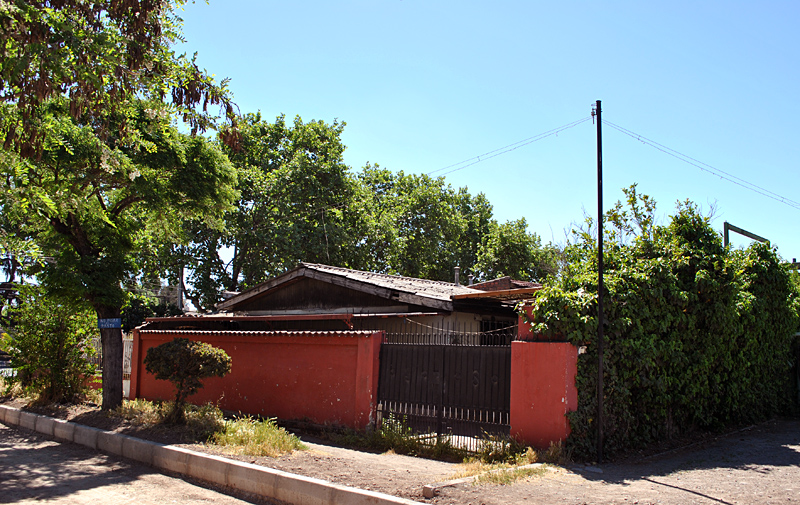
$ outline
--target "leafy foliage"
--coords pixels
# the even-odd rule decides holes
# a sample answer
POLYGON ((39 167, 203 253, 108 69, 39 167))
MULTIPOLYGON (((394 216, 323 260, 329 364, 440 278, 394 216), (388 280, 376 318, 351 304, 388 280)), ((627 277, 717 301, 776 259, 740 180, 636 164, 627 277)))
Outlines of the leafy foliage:
MULTIPOLYGON (((40 107, 40 119, 51 124, 39 160, 26 160, 6 151, 0 158, 0 172, 4 179, 4 191, 0 195, 0 204, 5 214, 4 224, 7 234, 34 241, 49 260, 28 269, 53 294, 89 302, 101 319, 118 318, 126 296, 121 282, 138 274, 137 252, 156 235, 180 239, 179 227, 184 219, 200 219, 210 222, 228 206, 234 197, 235 174, 227 159, 217 146, 202 137, 193 137, 179 133, 172 125, 164 105, 158 102, 136 101, 128 128, 131 135, 125 139, 113 136, 103 139, 87 124, 89 118, 75 119, 67 113, 67 101, 62 98, 47 102, 40 107)), ((122 373, 106 381, 107 375, 121 370, 122 348, 119 330, 103 330, 103 357, 109 365, 104 368, 104 409, 120 404, 122 397, 122 373)))
POLYGON ((38 401, 45 403, 78 401, 88 389, 88 384, 95 372, 95 367, 85 359, 93 354, 92 339, 98 335, 97 319, 87 307, 74 301, 46 296, 43 291, 35 286, 19 286, 20 305, 12 309, 10 316, 14 326, 0 335, 0 347, 10 354, 12 367, 16 370, 16 374, 6 379, 10 386, 20 384, 26 393, 37 397, 38 401))
POLYGON ((173 383, 176 389, 175 406, 168 418, 169 422, 182 423, 184 419, 184 412, 183 407, 188 397, 196 393, 202 386, 202 379, 214 376, 223 377, 231 370, 231 359, 224 351, 206 343, 193 341, 183 338, 178 338, 153 348, 148 349, 144 362, 146 370, 160 380, 167 380, 173 383))
POLYGON ((222 290, 243 290, 296 266, 299 261, 328 264, 350 268, 452 282, 455 265, 480 280, 509 274, 526 280, 542 278, 556 270, 555 251, 552 246, 542 246, 540 237, 528 232, 524 219, 499 225, 492 215, 492 207, 483 194, 471 195, 466 188, 453 189, 444 179, 392 171, 370 164, 354 175, 343 162, 344 146, 341 139, 345 123, 316 121, 304 122, 299 116, 290 125, 282 115, 273 122, 264 121, 260 114, 248 114, 239 119, 240 150, 225 149, 237 172, 239 197, 235 208, 225 214, 223 227, 214 227, 192 221, 185 222, 188 245, 166 244, 153 250, 147 262, 162 271, 174 268, 171 262, 189 267, 190 288, 187 293, 195 306, 205 311, 220 301, 222 290), (221 259, 220 250, 226 246, 234 254, 228 265, 221 259))
POLYGON ((557 250, 551 246, 542 247, 540 236, 527 232, 527 221, 523 218, 517 220, 499 224, 495 220, 491 222, 488 235, 484 237, 479 250, 473 270, 478 273, 480 279, 492 279, 507 276, 518 279, 542 281, 548 276, 557 274, 557 250))
MULTIPOLYGON (((798 294, 773 248, 757 243, 744 250, 732 251, 723 247, 720 236, 690 202, 681 203, 667 225, 654 225, 650 217, 655 205, 645 196, 635 194, 635 186, 627 191, 640 206, 631 206, 628 216, 616 213, 617 224, 609 232, 605 274, 604 433, 608 453, 639 446, 697 428, 714 428, 733 423, 750 422, 784 411, 788 406, 791 338, 798 328, 798 294), (630 243, 616 239, 620 230, 636 235, 630 243), (631 222, 644 224, 638 231, 631 222)), ((570 261, 561 276, 540 290, 532 308, 537 331, 561 336, 587 350, 579 356, 577 381, 579 408, 569 415, 572 431, 569 441, 577 456, 593 456, 595 450, 597 401, 597 268, 595 244, 585 236, 565 252, 570 261)))
POLYGON ((128 293, 127 298, 122 307, 121 315, 123 331, 129 332, 144 322, 147 317, 165 317, 181 315, 184 313, 176 305, 169 303, 165 303, 157 298, 148 296, 141 294, 128 293))
MULTIPOLYGON (((74 0, 15 0, 0 3, 0 38, 3 42, 3 56, 0 62, 0 102, 7 102, 12 107, 0 107, 0 129, 4 149, 13 149, 24 158, 38 158, 51 133, 49 123, 36 120, 40 107, 53 98, 62 97, 68 101, 67 114, 74 119, 82 118, 100 138, 115 134, 127 137, 128 131, 126 118, 134 98, 169 100, 170 105, 190 126, 193 132, 202 131, 214 125, 215 118, 208 113, 208 105, 219 105, 223 114, 231 121, 236 117, 224 81, 220 86, 190 58, 173 54, 171 45, 182 40, 179 17, 175 13, 184 0, 101 0, 90 2, 74 0)), ((235 129, 228 129, 225 138, 235 143, 235 129)))

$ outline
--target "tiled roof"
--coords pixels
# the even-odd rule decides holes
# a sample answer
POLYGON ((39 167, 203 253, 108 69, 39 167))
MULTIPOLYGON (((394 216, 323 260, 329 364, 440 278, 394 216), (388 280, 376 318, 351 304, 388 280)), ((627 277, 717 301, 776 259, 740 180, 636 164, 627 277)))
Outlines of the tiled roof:
POLYGON ((505 290, 511 289, 532 288, 541 287, 541 284, 529 281, 524 281, 513 279, 509 276, 502 277, 492 280, 474 284, 470 286, 471 288, 484 291, 505 290))
POLYGON ((445 301, 450 301, 453 295, 474 293, 479 291, 469 287, 441 281, 437 281, 361 271, 319 264, 307 263, 300 263, 300 267, 341 277, 379 287, 445 301))

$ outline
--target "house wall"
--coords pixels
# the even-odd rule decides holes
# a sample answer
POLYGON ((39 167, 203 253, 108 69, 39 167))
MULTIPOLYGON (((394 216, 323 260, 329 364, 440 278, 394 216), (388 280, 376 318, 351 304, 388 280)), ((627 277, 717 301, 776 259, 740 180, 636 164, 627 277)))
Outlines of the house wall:
POLYGON ((206 342, 225 351, 232 359, 232 371, 223 378, 212 377, 204 380, 204 387, 188 401, 197 404, 211 402, 226 410, 284 419, 306 419, 319 424, 338 425, 362 429, 373 421, 377 398, 378 361, 382 332, 273 332, 152 330, 138 329, 133 331, 134 345, 129 398, 143 398, 151 400, 168 400, 175 397, 171 382, 158 380, 145 371, 143 360, 148 349, 177 338, 206 342))

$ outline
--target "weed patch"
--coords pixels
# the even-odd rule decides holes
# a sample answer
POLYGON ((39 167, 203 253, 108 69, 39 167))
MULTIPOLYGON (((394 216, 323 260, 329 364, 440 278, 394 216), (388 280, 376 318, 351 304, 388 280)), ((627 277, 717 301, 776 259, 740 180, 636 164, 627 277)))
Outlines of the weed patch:
POLYGON ((224 430, 214 434, 211 440, 213 444, 225 448, 235 454, 275 457, 297 450, 303 450, 307 449, 298 438, 275 424, 274 419, 258 420, 251 417, 245 417, 225 422, 224 430))
POLYGON ((483 484, 487 483, 503 485, 508 485, 520 480, 533 476, 543 476, 548 470, 544 465, 534 468, 514 468, 509 470, 495 471, 486 473, 478 476, 475 481, 476 484, 483 484))

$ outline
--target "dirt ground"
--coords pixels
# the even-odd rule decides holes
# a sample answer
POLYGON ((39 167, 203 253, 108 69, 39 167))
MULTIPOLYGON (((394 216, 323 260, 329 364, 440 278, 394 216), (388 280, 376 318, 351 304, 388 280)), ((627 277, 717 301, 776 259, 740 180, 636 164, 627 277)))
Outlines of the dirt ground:
MULTIPOLYGON (((466 484, 443 488, 434 499, 423 499, 422 486, 448 480, 460 469, 458 464, 421 459, 391 454, 375 454, 325 445, 314 439, 304 439, 310 449, 278 458, 227 456, 233 458, 298 474, 438 505, 504 505, 520 503, 598 504, 703 503, 731 504, 768 503, 800 503, 800 419, 781 419, 767 422, 718 437, 708 437, 690 446, 639 458, 596 466, 570 465, 510 485, 466 484)), ((100 428, 220 455, 219 450, 200 444, 184 444, 176 435, 164 430, 144 430, 85 408, 49 413, 100 428)))

